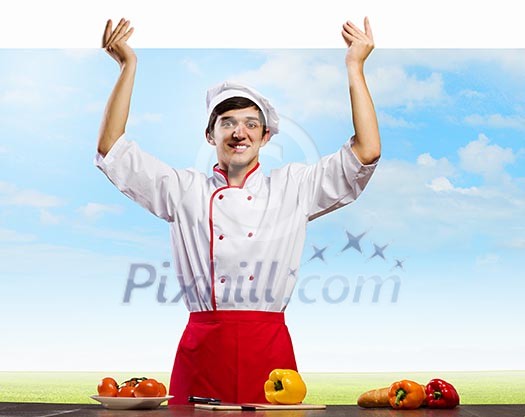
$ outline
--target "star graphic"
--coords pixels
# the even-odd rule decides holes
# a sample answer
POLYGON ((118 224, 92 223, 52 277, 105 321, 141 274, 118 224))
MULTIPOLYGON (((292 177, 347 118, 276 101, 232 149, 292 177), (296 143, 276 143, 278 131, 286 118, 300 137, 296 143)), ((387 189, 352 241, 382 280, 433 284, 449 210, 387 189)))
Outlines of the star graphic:
POLYGON ((398 268, 403 269, 403 266, 404 260, 402 260, 394 259, 396 263, 393 268, 398 268))
POLYGON ((360 244, 360 242, 361 238, 368 232, 364 232, 357 236, 352 235, 350 232, 346 231, 346 233, 348 241, 344 248, 340 251, 342 252, 350 248, 353 248, 362 254, 362 250, 360 244))
POLYGON ((294 276, 294 277, 296 276, 297 268, 294 269, 290 268, 289 269, 288 275, 290 276, 294 276))
POLYGON ((313 245, 312 245, 314 249, 315 253, 314 254, 309 260, 309 261, 315 258, 319 258, 320 259, 324 262, 326 262, 324 258, 323 252, 328 248, 326 247, 320 249, 313 245))
POLYGON ((379 246, 374 243, 374 254, 368 259, 371 259, 377 256, 378 256, 384 259, 385 261, 385 255, 384 257, 383 251, 387 248, 389 244, 387 244, 382 247, 379 246))

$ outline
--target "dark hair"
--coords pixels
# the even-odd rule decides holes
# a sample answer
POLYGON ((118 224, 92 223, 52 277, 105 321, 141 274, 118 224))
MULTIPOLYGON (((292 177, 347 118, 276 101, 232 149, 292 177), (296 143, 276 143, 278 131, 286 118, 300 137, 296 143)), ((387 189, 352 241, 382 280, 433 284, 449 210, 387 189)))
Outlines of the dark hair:
POLYGON ((230 110, 234 110, 247 108, 254 107, 258 110, 259 114, 259 118, 263 126, 263 133, 266 132, 266 124, 264 116, 261 110, 258 105, 251 100, 247 98, 243 97, 231 97, 218 104, 213 110, 210 116, 206 130, 206 133, 212 134, 217 117, 230 110))

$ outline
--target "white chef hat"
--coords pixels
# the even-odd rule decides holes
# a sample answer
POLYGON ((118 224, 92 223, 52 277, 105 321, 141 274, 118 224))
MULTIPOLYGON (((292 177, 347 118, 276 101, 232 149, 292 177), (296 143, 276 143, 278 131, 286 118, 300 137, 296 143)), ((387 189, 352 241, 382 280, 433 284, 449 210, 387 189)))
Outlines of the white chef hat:
POLYGON ((243 97, 249 99, 259 106, 264 116, 267 126, 270 131, 270 136, 279 132, 279 118, 276 111, 267 98, 251 87, 232 81, 224 81, 208 90, 206 99, 207 113, 209 119, 214 108, 220 103, 232 97, 243 97))

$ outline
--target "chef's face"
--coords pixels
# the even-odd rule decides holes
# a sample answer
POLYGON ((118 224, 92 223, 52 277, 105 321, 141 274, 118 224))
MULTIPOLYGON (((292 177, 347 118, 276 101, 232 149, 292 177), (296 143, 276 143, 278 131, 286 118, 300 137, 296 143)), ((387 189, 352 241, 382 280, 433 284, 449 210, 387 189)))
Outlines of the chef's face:
POLYGON ((249 170, 257 164, 260 148, 268 142, 270 134, 268 130, 263 131, 263 123, 260 118, 260 113, 258 109, 254 107, 230 110, 223 113, 217 117, 213 131, 207 134, 207 139, 212 145, 216 146, 219 168, 226 171, 244 169, 249 170))

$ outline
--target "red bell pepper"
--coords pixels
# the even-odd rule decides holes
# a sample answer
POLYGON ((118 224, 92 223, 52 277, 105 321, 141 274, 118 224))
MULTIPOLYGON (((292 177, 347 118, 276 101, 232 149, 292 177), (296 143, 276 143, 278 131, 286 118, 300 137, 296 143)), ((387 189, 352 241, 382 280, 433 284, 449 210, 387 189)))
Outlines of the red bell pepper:
POLYGON ((459 395, 453 385, 441 379, 431 379, 425 388, 426 394, 426 405, 430 408, 435 408, 448 409, 456 407, 459 403, 460 400, 459 395))

